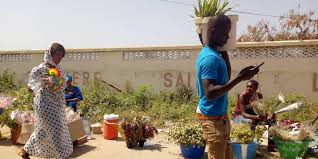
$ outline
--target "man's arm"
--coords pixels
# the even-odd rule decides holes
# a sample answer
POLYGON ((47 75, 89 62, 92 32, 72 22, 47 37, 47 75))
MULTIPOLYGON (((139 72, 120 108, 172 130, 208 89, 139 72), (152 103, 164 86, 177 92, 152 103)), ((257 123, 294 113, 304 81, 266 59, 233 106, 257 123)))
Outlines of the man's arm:
POLYGON ((78 98, 74 98, 70 99, 66 99, 67 102, 77 102, 82 101, 78 98))
POLYGON ((66 99, 67 102, 78 102, 84 99, 83 98, 83 97, 81 92, 79 88, 77 87, 75 87, 74 92, 75 90, 74 94, 75 92, 75 98, 70 99, 66 99))
POLYGON ((230 90, 236 85, 240 82, 244 80, 247 80, 251 78, 256 74, 258 73, 259 69, 254 69, 253 71, 254 66, 248 66, 241 70, 237 77, 232 80, 231 80, 224 85, 217 84, 215 80, 204 79, 202 80, 205 97, 206 97, 208 101, 214 100, 215 99, 223 95, 230 90))
POLYGON ((234 79, 230 81, 224 85, 218 85, 215 80, 202 80, 204 91, 205 96, 209 102, 210 101, 213 100, 223 95, 230 90, 237 84, 242 81, 241 80, 241 79, 237 77, 237 78, 234 79))

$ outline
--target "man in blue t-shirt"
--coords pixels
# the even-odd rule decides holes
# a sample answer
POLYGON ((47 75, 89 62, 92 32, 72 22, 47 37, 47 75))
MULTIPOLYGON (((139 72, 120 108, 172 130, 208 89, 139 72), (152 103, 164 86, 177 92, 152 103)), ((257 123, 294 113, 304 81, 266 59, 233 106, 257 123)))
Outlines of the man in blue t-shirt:
POLYGON ((75 113, 77 110, 77 104, 78 102, 83 100, 83 97, 81 92, 79 88, 80 87, 74 86, 72 84, 72 77, 68 75, 67 77, 66 75, 66 84, 65 95, 66 105, 71 107, 75 113))
POLYGON ((204 135, 207 141, 208 147, 208 159, 224 159, 230 157, 228 141, 230 133, 230 125, 228 117, 226 116, 228 104, 228 96, 227 92, 232 89, 235 85, 244 80, 248 80, 258 73, 259 69, 252 66, 248 66, 241 70, 237 77, 230 81, 231 67, 229 57, 226 51, 222 52, 218 51, 220 47, 225 45, 229 37, 228 35, 231 28, 231 22, 229 18, 223 14, 219 16, 216 16, 211 19, 208 24, 208 40, 207 45, 203 47, 197 58, 196 65, 196 80, 197 91, 200 99, 199 99, 197 111, 198 117, 202 126, 204 135))

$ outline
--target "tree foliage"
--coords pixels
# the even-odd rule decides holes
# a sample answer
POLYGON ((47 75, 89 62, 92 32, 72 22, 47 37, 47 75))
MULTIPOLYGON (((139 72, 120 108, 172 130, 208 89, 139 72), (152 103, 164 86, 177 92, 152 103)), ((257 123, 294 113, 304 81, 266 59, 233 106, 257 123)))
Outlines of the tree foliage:
POLYGON ((238 39, 239 42, 254 42, 271 41, 294 40, 303 40, 318 39, 318 18, 314 19, 315 12, 310 11, 306 13, 299 13, 292 9, 287 15, 280 18, 279 21, 280 22, 279 27, 270 26, 269 22, 262 20, 253 26, 252 24, 247 27, 247 32, 243 33, 238 39))

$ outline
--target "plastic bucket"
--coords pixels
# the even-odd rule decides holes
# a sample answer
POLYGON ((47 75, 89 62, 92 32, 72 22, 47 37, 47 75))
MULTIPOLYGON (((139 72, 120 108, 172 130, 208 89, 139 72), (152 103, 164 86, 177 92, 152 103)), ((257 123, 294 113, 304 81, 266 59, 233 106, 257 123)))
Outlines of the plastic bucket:
POLYGON ((254 141, 253 143, 247 144, 243 144, 231 143, 233 155, 234 155, 234 159, 254 159, 256 155, 257 144, 254 141))
POLYGON ((104 139, 113 140, 117 138, 118 136, 118 115, 110 114, 112 115, 106 115, 104 116, 103 133, 104 139))
POLYGON ((186 146, 181 144, 180 147, 181 153, 184 158, 189 159, 201 159, 203 157, 205 150, 205 146, 201 146, 191 145, 186 146))

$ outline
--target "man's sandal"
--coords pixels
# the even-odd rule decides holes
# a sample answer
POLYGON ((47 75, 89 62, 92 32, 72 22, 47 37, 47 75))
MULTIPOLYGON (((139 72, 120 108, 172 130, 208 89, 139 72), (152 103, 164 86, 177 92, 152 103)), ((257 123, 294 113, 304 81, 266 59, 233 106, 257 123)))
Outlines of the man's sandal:
POLYGON ((22 148, 17 150, 17 154, 20 156, 24 159, 30 159, 29 154, 22 148))

